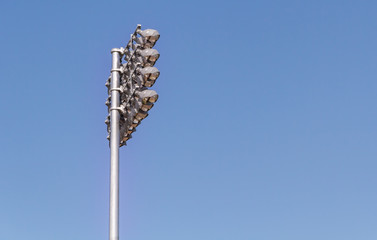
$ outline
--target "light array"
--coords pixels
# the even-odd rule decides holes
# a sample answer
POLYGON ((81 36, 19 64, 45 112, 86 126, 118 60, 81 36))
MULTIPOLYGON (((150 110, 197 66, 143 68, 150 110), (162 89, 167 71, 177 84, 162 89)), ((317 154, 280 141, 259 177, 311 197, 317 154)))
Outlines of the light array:
MULTIPOLYGON (((160 55, 158 51, 152 48, 160 36, 157 30, 150 29, 142 30, 140 25, 138 25, 126 47, 122 48, 120 72, 120 105, 119 109, 120 115, 119 123, 120 133, 120 146, 126 145, 126 141, 132 138, 132 133, 136 131, 136 127, 148 116, 148 111, 151 109, 158 98, 158 94, 153 90, 149 90, 153 85, 160 74, 159 70, 154 66, 160 55)), ((105 85, 107 86, 109 96, 105 103, 108 107, 109 113, 111 106, 111 75, 105 85)), ((107 130, 109 134, 107 138, 110 139, 110 113, 104 122, 107 124, 107 130)))

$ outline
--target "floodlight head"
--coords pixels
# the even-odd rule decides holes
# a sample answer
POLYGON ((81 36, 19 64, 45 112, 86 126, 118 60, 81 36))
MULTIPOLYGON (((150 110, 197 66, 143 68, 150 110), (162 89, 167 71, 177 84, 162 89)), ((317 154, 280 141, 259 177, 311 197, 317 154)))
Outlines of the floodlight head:
POLYGON ((138 119, 136 120, 141 121, 146 118, 149 114, 148 113, 143 111, 140 111, 136 114, 135 119, 138 119))
POLYGON ((141 98, 143 104, 150 103, 155 103, 157 101, 158 97, 158 95, 156 91, 152 90, 142 90, 144 91, 137 92, 137 96, 141 98))
POLYGON ((126 134, 126 136, 130 136, 132 133, 136 131, 136 129, 131 127, 132 128, 127 129, 126 134))
POLYGON ((125 146, 126 145, 126 141, 127 141, 132 138, 132 135, 131 134, 127 134, 122 138, 121 139, 120 144, 120 148, 121 146, 125 146))
POLYGON ((140 123, 141 122, 136 119, 132 119, 134 120, 132 121, 130 126, 133 128, 136 128, 140 123))
POLYGON ((158 77, 159 77, 160 73, 158 69, 154 67, 144 67, 146 68, 141 68, 139 71, 143 78, 143 84, 145 87, 149 87, 153 86, 153 85, 158 77))
POLYGON ((155 62, 156 62, 160 55, 158 51, 155 49, 143 49, 145 50, 140 50, 138 51, 138 55, 141 56, 142 60, 142 62, 141 64, 145 67, 150 67, 154 66, 155 62))
POLYGON ((142 37, 144 41, 144 47, 147 48, 152 48, 155 44, 159 38, 160 36, 159 32, 157 30, 151 29, 147 29, 145 30, 137 32, 142 36, 142 37))

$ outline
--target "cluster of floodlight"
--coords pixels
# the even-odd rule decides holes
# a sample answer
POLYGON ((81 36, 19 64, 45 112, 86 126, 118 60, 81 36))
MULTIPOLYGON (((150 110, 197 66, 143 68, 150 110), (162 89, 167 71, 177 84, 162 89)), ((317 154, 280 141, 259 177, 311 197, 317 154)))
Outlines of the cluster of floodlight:
MULTIPOLYGON (((120 87, 121 91, 120 98, 120 118, 119 122, 120 126, 120 146, 126 145, 126 141, 132 138, 132 133, 136 131, 136 127, 148 116, 148 111, 151 109, 158 98, 158 94, 153 90, 149 90, 148 88, 153 86, 160 73, 158 69, 154 66, 160 55, 157 50, 152 48, 160 36, 157 30, 150 29, 142 30, 140 28, 139 24, 131 38, 124 51, 122 58, 124 62, 121 66, 120 87)), ((110 114, 105 121, 108 127, 108 131, 110 136, 110 114)), ((109 97, 105 103, 110 110, 111 105, 111 98, 109 97)), ((106 85, 109 91, 109 96, 111 95, 110 90, 110 79, 107 80, 106 85)))

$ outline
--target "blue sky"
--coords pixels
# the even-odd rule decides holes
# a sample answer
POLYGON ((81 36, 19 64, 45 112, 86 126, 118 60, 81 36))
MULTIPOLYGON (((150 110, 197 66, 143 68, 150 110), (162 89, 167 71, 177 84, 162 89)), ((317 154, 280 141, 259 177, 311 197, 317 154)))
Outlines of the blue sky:
POLYGON ((108 239, 109 151, 104 121, 107 115, 105 82, 111 67, 111 48, 124 46, 137 24, 159 30, 161 37, 156 46, 161 54, 156 66, 162 73, 153 88, 161 97, 127 145, 120 150, 120 239, 145 240, 194 239, 217 240, 352 240, 356 239, 373 240, 377 238, 376 146, 377 54, 376 1, 175 1, 1 1, 0 6, 0 77, 3 91, 0 97, 1 116, 0 121, 0 240, 31 240, 108 239))

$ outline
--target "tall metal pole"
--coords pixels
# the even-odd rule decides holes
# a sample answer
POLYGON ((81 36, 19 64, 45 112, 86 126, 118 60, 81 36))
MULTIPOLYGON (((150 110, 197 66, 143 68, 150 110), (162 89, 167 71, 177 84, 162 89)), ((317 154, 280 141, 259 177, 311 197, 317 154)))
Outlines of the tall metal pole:
POLYGON ((126 141, 131 138, 131 133, 135 131, 135 127, 148 115, 147 111, 152 107, 157 100, 158 95, 155 91, 146 89, 153 85, 160 73, 157 68, 153 67, 160 55, 157 50, 152 48, 160 36, 157 30, 152 29, 148 29, 141 31, 139 24, 125 48, 114 48, 111 50, 112 58, 111 78, 107 80, 105 85, 108 89, 110 96, 105 103, 108 107, 109 113, 105 121, 109 133, 110 147, 110 198, 109 221, 109 240, 119 240, 119 150, 120 146, 126 145, 126 141), (125 58, 125 63, 120 70, 123 55, 125 58), (120 107, 120 101, 125 102, 125 106, 120 107), (134 77, 141 82, 134 83, 134 77), (124 117, 127 121, 121 121, 124 117), (120 138, 120 130, 123 134, 120 138), (121 80, 123 81, 120 89, 121 80))
POLYGON ((120 64, 121 50, 116 48, 111 50, 112 56, 111 84, 111 101, 110 116, 111 120, 110 133, 110 197, 109 225, 109 240, 119 240, 119 146, 120 142, 119 123, 120 113, 119 115, 120 93, 120 64))

